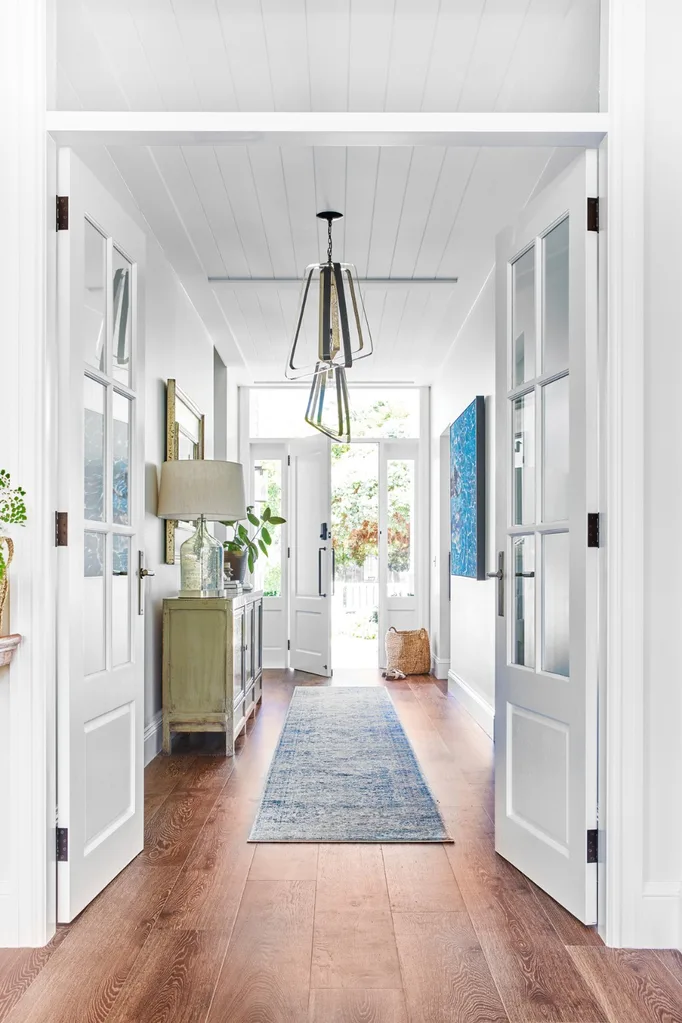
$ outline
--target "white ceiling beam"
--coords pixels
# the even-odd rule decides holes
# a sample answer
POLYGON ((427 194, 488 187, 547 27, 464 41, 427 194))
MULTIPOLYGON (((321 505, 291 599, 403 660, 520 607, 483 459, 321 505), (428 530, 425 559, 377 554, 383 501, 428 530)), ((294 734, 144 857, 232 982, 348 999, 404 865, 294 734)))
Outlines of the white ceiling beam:
MULTIPOLYGON (((236 278, 209 276, 207 281, 218 290, 226 289, 239 292, 254 290, 260 293, 267 291, 293 290, 297 292, 303 284, 303 278, 236 278)), ((457 283, 458 277, 426 278, 394 277, 388 278, 364 278, 360 277, 359 282, 363 291, 402 288, 419 289, 448 288, 452 289, 457 283)))
POLYGON ((282 146, 452 146, 475 147, 490 146, 597 147, 608 131, 608 115, 603 113, 424 113, 364 112, 158 112, 77 110, 73 111, 47 111, 47 130, 59 145, 208 145, 212 146, 268 144, 282 146))

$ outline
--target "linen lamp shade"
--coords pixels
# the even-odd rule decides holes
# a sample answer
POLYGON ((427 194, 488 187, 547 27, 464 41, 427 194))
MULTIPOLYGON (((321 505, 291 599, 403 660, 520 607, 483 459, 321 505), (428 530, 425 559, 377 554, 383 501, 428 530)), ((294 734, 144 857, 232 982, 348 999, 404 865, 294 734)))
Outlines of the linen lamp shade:
POLYGON ((243 470, 242 463, 218 460, 169 460, 162 464, 157 513, 160 518, 178 520, 195 520, 201 517, 209 521, 238 520, 247 518, 243 470))

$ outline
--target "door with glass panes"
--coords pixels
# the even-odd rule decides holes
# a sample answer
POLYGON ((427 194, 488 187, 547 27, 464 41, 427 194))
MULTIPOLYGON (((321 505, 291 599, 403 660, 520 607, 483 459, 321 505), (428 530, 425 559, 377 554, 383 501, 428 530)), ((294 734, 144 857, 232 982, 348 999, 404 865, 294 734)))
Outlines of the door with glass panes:
POLYGON ((592 853, 592 834, 597 827, 597 702, 598 550, 588 545, 588 514, 598 512, 598 474, 597 233, 588 229, 588 198, 597 195, 597 153, 588 150, 524 209, 516 224, 498 237, 496 269, 496 479, 497 599, 495 733, 496 849, 584 923, 595 923, 597 870, 592 853))
POLYGON ((145 247, 144 235, 68 148, 59 152, 59 191, 69 199, 69 228, 58 232, 58 278, 60 510, 68 516, 68 532, 59 551, 58 636, 58 825, 61 840, 58 868, 58 921, 70 922, 143 847, 144 606, 144 345, 140 328, 145 247))

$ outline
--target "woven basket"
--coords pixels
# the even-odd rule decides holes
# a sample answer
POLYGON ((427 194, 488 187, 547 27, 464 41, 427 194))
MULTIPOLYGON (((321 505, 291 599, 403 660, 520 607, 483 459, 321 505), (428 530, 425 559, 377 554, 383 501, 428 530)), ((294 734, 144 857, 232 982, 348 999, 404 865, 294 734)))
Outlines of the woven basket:
POLYGON ((431 663, 429 637, 426 629, 422 629, 410 631, 398 631, 392 626, 386 634, 386 670, 397 669, 407 675, 426 674, 430 673, 431 663))

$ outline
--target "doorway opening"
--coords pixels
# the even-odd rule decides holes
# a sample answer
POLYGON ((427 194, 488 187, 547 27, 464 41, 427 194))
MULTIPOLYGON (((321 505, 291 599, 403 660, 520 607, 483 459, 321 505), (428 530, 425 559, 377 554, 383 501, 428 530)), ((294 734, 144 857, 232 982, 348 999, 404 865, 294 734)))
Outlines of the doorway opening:
POLYGON ((388 628, 406 629, 428 627, 427 552, 418 523, 428 521, 428 461, 423 446, 427 443, 428 399, 425 389, 382 385, 355 386, 351 392, 351 441, 347 444, 330 443, 302 420, 305 394, 301 387, 243 387, 241 394, 241 421, 251 466, 249 500, 258 509, 267 505, 287 519, 267 560, 258 560, 252 583, 264 593, 264 662, 267 667, 296 667, 300 657, 316 650, 325 669, 374 669, 384 666, 384 637, 388 628), (304 472, 313 454, 318 466, 321 471, 304 472), (296 647, 299 637, 303 643, 303 654, 296 647), (302 516, 308 522, 302 534, 302 516))
POLYGON ((379 452, 377 442, 333 444, 331 448, 332 521, 332 665, 336 668, 377 668, 379 663, 379 452))

